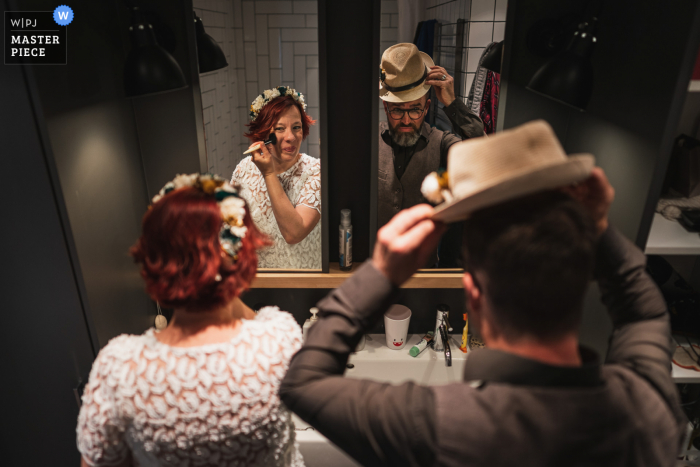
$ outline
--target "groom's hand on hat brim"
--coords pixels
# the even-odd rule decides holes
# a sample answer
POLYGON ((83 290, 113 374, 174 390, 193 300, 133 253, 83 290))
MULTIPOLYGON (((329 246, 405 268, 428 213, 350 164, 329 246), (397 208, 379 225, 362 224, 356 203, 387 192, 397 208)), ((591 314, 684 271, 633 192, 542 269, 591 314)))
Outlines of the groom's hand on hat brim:
POLYGON ((435 88, 436 96, 441 103, 445 106, 449 106, 455 99, 454 84, 454 79, 443 67, 437 66, 431 66, 425 83, 431 85, 435 88), (444 75, 446 78, 444 81, 440 78, 444 75))
POLYGON ((425 203, 401 211, 384 226, 378 232, 372 259, 374 266, 391 281, 394 285, 399 286, 412 276, 417 269, 425 265, 430 255, 435 251, 440 238, 447 228, 446 224, 432 220, 433 208, 425 203))
POLYGON ((598 235, 602 235, 608 227, 608 216, 610 207, 614 199, 615 191, 604 172, 600 167, 594 167, 589 177, 581 182, 567 187, 562 188, 562 190, 580 202, 591 216, 595 224, 598 235))

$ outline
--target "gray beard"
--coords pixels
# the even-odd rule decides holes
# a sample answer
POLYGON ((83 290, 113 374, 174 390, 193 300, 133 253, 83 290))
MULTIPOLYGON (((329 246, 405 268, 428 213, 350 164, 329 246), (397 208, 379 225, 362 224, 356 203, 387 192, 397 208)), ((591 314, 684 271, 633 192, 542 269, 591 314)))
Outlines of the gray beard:
POLYGON ((406 147, 410 147, 415 145, 420 137, 420 133, 416 132, 408 133, 393 132, 390 128, 390 132, 393 142, 399 146, 406 147))

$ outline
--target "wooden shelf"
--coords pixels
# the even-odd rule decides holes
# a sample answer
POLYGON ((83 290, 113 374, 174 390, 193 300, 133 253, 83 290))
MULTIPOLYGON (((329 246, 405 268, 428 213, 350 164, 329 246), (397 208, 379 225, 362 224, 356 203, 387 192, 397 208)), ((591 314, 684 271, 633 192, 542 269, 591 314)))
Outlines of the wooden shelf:
POLYGON ((686 231, 678 222, 665 219, 661 214, 655 212, 651 229, 645 250, 645 254, 672 255, 700 255, 700 234, 686 231))
MULTIPOLYGON (((250 288, 320 288, 329 289, 336 288, 358 269, 361 264, 353 264, 352 271, 341 271, 338 263, 330 263, 328 274, 317 271, 311 272, 288 272, 284 271, 276 272, 259 271, 250 288)), ((401 288, 461 288, 463 272, 422 272, 418 271, 401 288)))

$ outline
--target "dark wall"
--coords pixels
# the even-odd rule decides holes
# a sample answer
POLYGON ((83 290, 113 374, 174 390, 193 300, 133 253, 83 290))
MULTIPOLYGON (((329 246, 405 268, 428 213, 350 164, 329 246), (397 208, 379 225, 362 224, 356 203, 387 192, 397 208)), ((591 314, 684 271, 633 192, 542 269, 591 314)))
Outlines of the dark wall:
MULTIPOLYGON (((499 130, 510 128, 534 119, 542 118, 550 122, 568 154, 586 152, 596 155, 596 163, 604 169, 616 191, 616 197, 610 213, 611 222, 640 247, 644 247, 665 172, 700 38, 700 3, 694 0, 673 1, 673 6, 658 0, 619 0, 603 2, 597 37, 598 41, 592 57, 595 78, 592 97, 585 112, 580 112, 526 90, 525 86, 537 70, 547 59, 537 55, 528 46, 528 33, 537 21, 581 14, 590 3, 582 0, 561 1, 553 0, 509 0, 506 30, 500 108, 499 130)), ((601 351, 605 350, 611 327, 594 286, 586 298, 581 336, 583 342, 601 351)))
MULTIPOLYGON (((143 283, 127 251, 140 234, 141 219, 152 196, 177 173, 187 173, 200 171, 200 155, 205 154, 201 126, 201 106, 193 42, 184 39, 192 36, 193 25, 186 13, 192 11, 191 2, 144 1, 140 3, 144 10, 157 12, 158 21, 154 25, 166 40, 167 46, 180 65, 189 83, 196 83, 186 89, 153 96, 125 99, 123 87, 123 65, 130 47, 128 32, 130 17, 124 2, 99 2, 80 0, 69 5, 75 12, 75 19, 68 27, 68 66, 33 66, 39 96, 74 238, 87 297, 87 306, 101 347, 111 338, 122 333, 141 333, 154 322, 155 306, 143 291, 143 283)), ((16 2, 18 10, 52 10, 56 4, 42 0, 16 2)))
POLYGON ((0 396, 3 406, 0 445, 3 466, 78 466, 80 461, 75 442, 75 428, 79 409, 72 390, 78 386, 80 378, 86 378, 95 354, 91 343, 78 281, 79 269, 74 262, 70 234, 62 204, 61 196, 40 116, 35 113, 26 81, 26 70, 19 66, 3 66, 0 70, 0 100, 3 109, 0 130, 3 181, 0 185, 0 265, 0 288, 2 292, 0 338, 0 373, 2 377, 0 396))

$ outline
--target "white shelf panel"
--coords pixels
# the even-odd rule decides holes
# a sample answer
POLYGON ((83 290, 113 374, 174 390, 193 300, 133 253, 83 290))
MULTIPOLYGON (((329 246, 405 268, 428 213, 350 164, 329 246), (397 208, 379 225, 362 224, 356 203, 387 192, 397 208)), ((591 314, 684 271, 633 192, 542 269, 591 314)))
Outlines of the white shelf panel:
POLYGON ((700 372, 692 370, 682 368, 673 363, 672 364, 672 377, 676 383, 700 383, 700 372))
POLYGON ((700 92, 700 80, 691 80, 689 84, 689 92, 700 92))
POLYGON ((665 219, 661 214, 655 213, 651 229, 645 250, 645 254, 672 255, 700 255, 700 234, 686 231, 678 222, 665 219))

